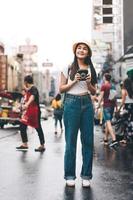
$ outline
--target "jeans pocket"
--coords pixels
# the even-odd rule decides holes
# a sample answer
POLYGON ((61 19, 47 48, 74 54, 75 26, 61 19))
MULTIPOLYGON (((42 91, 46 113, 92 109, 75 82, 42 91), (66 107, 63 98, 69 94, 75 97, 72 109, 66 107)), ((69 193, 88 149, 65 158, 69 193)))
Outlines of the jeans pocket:
POLYGON ((76 99, 70 98, 66 98, 65 101, 64 105, 70 105, 74 103, 76 103, 76 99))

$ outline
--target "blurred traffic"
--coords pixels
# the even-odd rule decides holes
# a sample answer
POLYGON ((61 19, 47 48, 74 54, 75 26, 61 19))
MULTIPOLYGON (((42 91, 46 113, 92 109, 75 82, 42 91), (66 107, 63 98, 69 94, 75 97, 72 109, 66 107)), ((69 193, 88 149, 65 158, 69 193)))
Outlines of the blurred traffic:
POLYGON ((49 117, 53 115, 52 114, 53 110, 49 107, 44 104, 40 104, 41 115, 41 119, 46 120, 48 120, 49 117))

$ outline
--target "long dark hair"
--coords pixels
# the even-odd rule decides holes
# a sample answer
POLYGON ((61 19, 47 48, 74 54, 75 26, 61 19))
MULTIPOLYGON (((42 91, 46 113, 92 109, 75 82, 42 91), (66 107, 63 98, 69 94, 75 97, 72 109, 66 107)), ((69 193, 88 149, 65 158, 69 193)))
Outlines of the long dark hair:
POLYGON ((61 94, 58 93, 55 98, 56 102, 57 101, 61 100, 61 94))
POLYGON ((104 76, 107 82, 108 80, 110 83, 111 79, 111 75, 109 73, 105 73, 104 76))
POLYGON ((127 91, 129 97, 132 98, 133 98, 133 80, 130 78, 126 78, 124 81, 123 85, 123 89, 124 87, 127 91))
MULTIPOLYGON (((91 84, 92 82, 93 86, 96 82, 97 84, 97 78, 95 70, 92 62, 90 56, 87 56, 84 60, 84 64, 91 66, 90 67, 91 72, 92 76, 91 84)), ((74 59, 70 67, 69 71, 70 79, 73 80, 74 80, 75 75, 77 72, 79 68, 79 67, 76 55, 75 54, 74 59)))
POLYGON ((24 82, 26 82, 30 84, 33 84, 33 77, 30 75, 28 75, 24 77, 24 82))

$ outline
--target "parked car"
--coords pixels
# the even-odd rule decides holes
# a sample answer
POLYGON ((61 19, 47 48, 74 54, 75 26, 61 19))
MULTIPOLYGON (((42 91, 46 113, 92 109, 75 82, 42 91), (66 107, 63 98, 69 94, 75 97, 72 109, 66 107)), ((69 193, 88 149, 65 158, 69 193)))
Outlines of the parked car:
POLYGON ((44 104, 40 104, 41 115, 41 119, 48 120, 48 113, 47 108, 44 104))

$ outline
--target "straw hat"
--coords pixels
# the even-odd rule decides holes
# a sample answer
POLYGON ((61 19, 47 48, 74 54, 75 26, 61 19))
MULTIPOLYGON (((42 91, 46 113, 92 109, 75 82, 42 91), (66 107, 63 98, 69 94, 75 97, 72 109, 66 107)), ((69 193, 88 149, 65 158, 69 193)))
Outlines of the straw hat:
POLYGON ((90 47, 90 43, 89 45, 88 41, 82 40, 80 41, 79 41, 73 44, 73 53, 75 54, 76 49, 78 44, 84 44, 88 47, 89 51, 90 58, 92 55, 92 51, 90 47))

